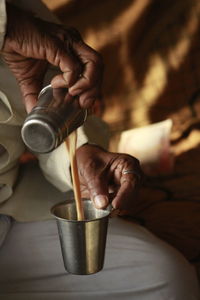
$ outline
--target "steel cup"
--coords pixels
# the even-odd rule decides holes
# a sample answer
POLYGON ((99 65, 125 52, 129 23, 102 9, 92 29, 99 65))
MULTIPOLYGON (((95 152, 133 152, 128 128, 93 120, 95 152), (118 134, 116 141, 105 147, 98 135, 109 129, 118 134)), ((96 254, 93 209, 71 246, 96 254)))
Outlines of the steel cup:
POLYGON ((104 262, 105 250, 107 233, 108 221, 110 213, 110 208, 104 209, 96 209, 90 200, 84 200, 84 206, 85 220, 81 221, 77 221, 76 207, 75 202, 58 204, 53 207, 51 211, 57 222, 59 236, 65 269, 70 273, 80 275, 87 275, 99 272, 103 268, 104 262))
POLYGON ((67 88, 57 88, 53 89, 50 84, 44 88, 42 90, 39 95, 37 104, 28 115, 25 120, 21 132, 22 138, 27 147, 33 152, 38 153, 46 153, 50 152, 59 146, 71 132, 72 132, 82 125, 86 121, 87 115, 87 110, 80 107, 77 97, 73 97, 69 95, 67 88))

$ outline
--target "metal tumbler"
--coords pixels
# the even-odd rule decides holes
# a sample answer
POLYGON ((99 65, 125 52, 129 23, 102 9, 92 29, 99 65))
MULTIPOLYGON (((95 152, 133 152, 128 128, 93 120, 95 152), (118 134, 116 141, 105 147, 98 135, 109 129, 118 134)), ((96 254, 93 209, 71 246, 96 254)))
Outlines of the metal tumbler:
POLYGON ((78 98, 72 96, 68 94, 68 88, 58 88, 54 89, 49 85, 42 89, 39 95, 37 104, 26 118, 21 131, 22 138, 27 147, 33 152, 40 153, 46 153, 50 152, 59 146, 66 137, 73 131, 83 124, 87 117, 87 109, 82 109, 79 105, 78 98))
POLYGON ((59 204, 53 207, 51 211, 57 222, 59 236, 65 269, 70 273, 80 275, 87 275, 99 272, 103 268, 107 233, 108 221, 110 213, 110 208, 104 209, 96 209, 90 200, 84 200, 84 206, 85 220, 81 221, 77 221, 76 207, 75 202, 59 204))

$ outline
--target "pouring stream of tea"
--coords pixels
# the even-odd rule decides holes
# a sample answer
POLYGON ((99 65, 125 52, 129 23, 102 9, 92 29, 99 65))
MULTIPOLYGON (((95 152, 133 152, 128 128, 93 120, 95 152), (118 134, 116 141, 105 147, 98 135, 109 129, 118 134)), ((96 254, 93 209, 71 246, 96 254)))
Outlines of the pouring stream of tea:
POLYGON ((74 191, 75 200, 76 206, 77 216, 77 220, 84 220, 84 213, 83 202, 81 198, 80 183, 79 179, 77 163, 76 156, 76 152, 77 136, 77 132, 75 129, 67 138, 65 142, 69 153, 71 168, 72 176, 72 180, 74 191))

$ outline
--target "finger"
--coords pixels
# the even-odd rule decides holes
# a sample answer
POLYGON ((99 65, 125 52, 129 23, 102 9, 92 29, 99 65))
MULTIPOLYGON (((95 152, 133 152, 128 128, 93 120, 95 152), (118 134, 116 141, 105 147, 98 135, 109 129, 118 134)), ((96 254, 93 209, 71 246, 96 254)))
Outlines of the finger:
POLYGON ((133 176, 123 176, 121 180, 121 184, 119 189, 113 201, 112 202, 112 206, 117 209, 129 209, 131 204, 131 203, 136 196, 137 194, 137 186, 138 188, 137 181, 138 179, 134 177, 133 176))
POLYGON ((62 74, 58 74, 60 75, 57 75, 54 77, 53 78, 51 81, 51 84, 52 88, 64 88, 68 85, 67 84, 62 74))
POLYGON ((92 106, 97 98, 100 99, 100 95, 98 87, 95 87, 91 89, 86 91, 79 95, 79 103, 81 107, 86 109, 92 107, 92 106))
MULTIPOLYGON (((38 46, 39 47, 30 47, 28 53, 24 53, 23 49, 19 49, 19 53, 23 56, 30 56, 35 58, 36 59, 45 60, 49 62, 51 64, 55 66, 60 68, 60 69, 63 73, 62 75, 67 87, 69 87, 73 85, 77 80, 81 72, 82 68, 81 62, 71 53, 68 53, 65 48, 65 43, 59 40, 58 38, 50 36, 46 36, 45 40, 41 42, 38 46)), ((63 86, 63 81, 62 84, 63 86)))
POLYGON ((119 185, 118 190, 114 199, 112 203, 113 207, 119 209, 129 209, 131 208, 133 199, 137 196, 140 185, 141 186, 143 179, 143 173, 142 171, 138 160, 132 157, 126 155, 125 159, 121 161, 121 163, 117 169, 116 170, 116 175, 117 181, 119 185))
MULTIPOLYGON (((66 103, 68 103, 68 107, 69 109, 70 105, 73 101, 74 100, 72 96, 67 92, 67 88, 57 88, 53 89, 53 98, 54 100, 52 104, 52 108, 53 108, 57 109, 59 106, 61 110, 64 107, 66 107, 66 103)), ((78 103, 77 104, 78 106, 78 103)))
MULTIPOLYGON (((65 86, 70 87, 77 81, 82 70, 82 68, 81 64, 76 58, 71 55, 68 55, 64 49, 59 49, 56 54, 58 56, 51 62, 56 66, 58 66, 63 73, 63 74, 60 75, 60 80, 62 76, 62 81, 60 81, 60 83, 61 85, 56 87, 63 87, 65 81, 65 86)), ((57 80, 57 84, 59 83, 57 80)))
POLYGON ((89 192, 91 200, 93 201, 96 208, 102 208, 100 209, 107 207, 107 206, 109 203, 108 190, 108 186, 106 182, 101 178, 97 176, 92 176, 89 178, 85 178, 87 188, 89 192))
MULTIPOLYGON (((57 36, 64 46, 64 51, 65 55, 67 53, 68 57, 73 59, 75 64, 76 64, 76 70, 74 70, 72 76, 75 78, 71 78, 71 76, 69 72, 65 72, 53 80, 53 86, 58 87, 64 87, 65 81, 68 82, 68 87, 69 87, 76 82, 82 72, 82 62, 80 61, 73 48, 73 44, 75 43, 82 42, 82 38, 79 32, 74 28, 69 28, 65 29, 64 27, 56 26, 54 29, 56 37, 57 36)), ((62 67, 61 65, 61 69, 62 71, 62 67)))
POLYGON ((72 95, 76 95, 80 94, 83 90, 87 90, 94 86, 97 83, 102 82, 103 66, 102 60, 99 54, 92 49, 87 45, 82 42, 78 42, 80 43, 74 43, 73 46, 74 49, 76 54, 81 62, 83 66, 82 76, 80 78, 75 84, 70 87, 69 91, 72 95))
MULTIPOLYGON (((86 109, 92 107, 92 106, 97 98, 99 99, 101 98, 100 95, 98 87, 95 87, 91 89, 86 91, 79 95, 79 103, 81 107, 86 109)), ((56 75, 52 80, 51 82, 51 86, 54 88, 59 88, 66 87, 66 83, 61 73, 60 75, 56 75)))
POLYGON ((77 80, 82 69, 82 65, 78 58, 73 55, 73 53, 68 53, 65 47, 65 43, 58 38, 50 35, 45 35, 45 39, 43 36, 39 36, 38 38, 40 42, 38 43, 30 42, 27 47, 21 47, 17 48, 17 53, 25 57, 32 57, 35 59, 44 60, 55 66, 59 67, 63 74, 63 78, 65 81, 67 87, 72 86, 77 80))
POLYGON ((74 85, 72 85, 69 89, 70 94, 74 96, 81 94, 82 92, 91 88, 95 86, 96 85, 101 85, 101 80, 102 74, 101 76, 101 71, 96 63, 92 61, 88 61, 85 65, 84 63, 84 72, 83 72, 81 77, 79 77, 79 78, 74 85))
MULTIPOLYGON (((46 56, 48 61, 49 62, 56 66, 59 66, 63 74, 56 76, 52 81, 52 87, 55 88, 70 87, 77 79, 80 73, 81 66, 80 63, 71 56, 68 56, 63 49, 57 50, 56 54, 54 56, 53 49, 51 53, 48 53, 52 50, 48 49, 47 48, 47 52, 46 56)), ((36 104, 37 100, 37 97, 42 87, 42 80, 41 78, 38 82, 37 80, 33 80, 34 76, 31 80, 31 81, 28 79, 24 79, 22 83, 20 85, 25 103, 26 109, 28 113, 29 113, 36 104)))

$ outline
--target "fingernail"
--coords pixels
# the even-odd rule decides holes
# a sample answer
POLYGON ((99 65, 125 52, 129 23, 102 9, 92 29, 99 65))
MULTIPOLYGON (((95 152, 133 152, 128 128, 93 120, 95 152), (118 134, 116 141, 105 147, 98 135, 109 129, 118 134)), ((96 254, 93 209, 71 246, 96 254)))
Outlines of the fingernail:
POLYGON ((108 204, 108 197, 104 195, 97 195, 94 197, 94 201, 96 208, 105 208, 108 204))

